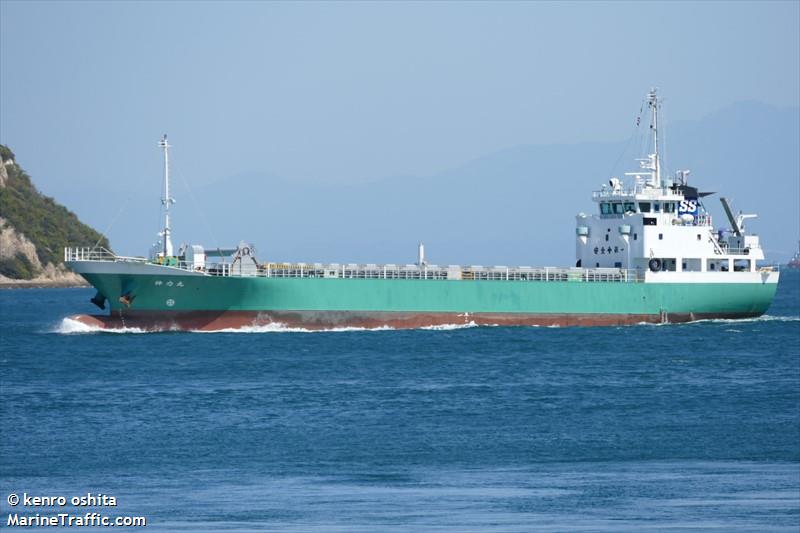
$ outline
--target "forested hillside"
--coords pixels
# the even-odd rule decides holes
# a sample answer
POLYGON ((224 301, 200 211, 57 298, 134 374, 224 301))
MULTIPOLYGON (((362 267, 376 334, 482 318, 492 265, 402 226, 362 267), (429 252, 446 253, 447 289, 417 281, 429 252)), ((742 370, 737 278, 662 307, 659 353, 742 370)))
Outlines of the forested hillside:
POLYGON ((14 153, 6 146, 0 144, 0 275, 9 278, 27 280, 42 276, 53 278, 65 272, 63 264, 63 247, 68 246, 93 246, 98 243, 102 246, 109 248, 108 240, 92 228, 82 223, 75 214, 51 198, 40 193, 33 184, 30 177, 15 161, 14 153))

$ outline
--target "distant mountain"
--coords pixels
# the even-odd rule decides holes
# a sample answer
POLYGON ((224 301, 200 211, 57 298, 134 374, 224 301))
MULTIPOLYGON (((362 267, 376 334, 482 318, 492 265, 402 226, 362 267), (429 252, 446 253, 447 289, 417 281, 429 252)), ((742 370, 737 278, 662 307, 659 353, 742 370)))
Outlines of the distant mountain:
POLYGON ((101 246, 109 247, 107 239, 91 228, 80 222, 77 216, 52 199, 39 193, 24 170, 16 163, 13 152, 6 146, 0 144, 0 277, 21 280, 61 281, 67 283, 80 281, 75 275, 67 272, 63 264, 63 247, 68 246, 92 246, 99 242, 101 246))
MULTIPOLYGON (((188 191, 184 182, 192 183, 190 177, 176 178, 172 190, 178 201, 172 212, 174 242, 203 243, 208 246, 225 246, 246 240, 256 244, 260 259, 295 261, 379 262, 402 263, 415 261, 417 241, 424 240, 429 261, 439 263, 573 265, 575 214, 597 209, 590 196, 612 177, 637 169, 635 159, 645 154, 647 133, 644 126, 629 140, 568 145, 520 145, 474 159, 448 171, 428 176, 398 176, 356 185, 330 185, 300 183, 265 172, 227 175, 214 184, 188 191)), ((720 194, 732 199, 734 208, 760 214, 748 227, 761 234, 769 261, 786 261, 793 253, 800 234, 800 112, 797 108, 781 109, 756 102, 744 102, 724 108, 697 121, 668 122, 663 132, 665 167, 670 170, 691 169, 690 184, 719 194, 705 198, 718 226, 728 225, 718 201, 720 194)), ((99 221, 119 220, 113 231, 114 241, 130 254, 145 254, 159 228, 159 190, 140 190, 127 199, 97 189, 76 191, 66 187, 58 196, 84 216, 99 221), (122 223, 135 219, 137 224, 122 223)), ((183 158, 192 148, 183 146, 183 158)))
MULTIPOLYGON (((451 263, 564 265, 573 263, 575 214, 595 210, 590 191, 599 189, 612 176, 620 176, 639 167, 633 159, 643 156, 650 133, 643 128, 631 141, 566 145, 522 145, 481 157, 454 169, 429 177, 399 177, 351 186, 328 186, 290 183, 262 173, 230 177, 196 193, 200 205, 215 206, 207 215, 216 237, 226 243, 248 238, 260 246, 261 255, 278 260, 360 262, 414 262, 417 240, 424 240, 430 262, 451 263)), ((665 164, 670 170, 691 169, 690 184, 719 193, 704 200, 719 226, 728 225, 718 200, 720 194, 732 199, 735 208, 760 215, 749 227, 762 235, 768 258, 781 259, 792 252, 800 230, 797 205, 800 200, 800 115, 797 109, 782 110, 751 102, 731 106, 702 120, 671 124, 664 131, 665 164)))

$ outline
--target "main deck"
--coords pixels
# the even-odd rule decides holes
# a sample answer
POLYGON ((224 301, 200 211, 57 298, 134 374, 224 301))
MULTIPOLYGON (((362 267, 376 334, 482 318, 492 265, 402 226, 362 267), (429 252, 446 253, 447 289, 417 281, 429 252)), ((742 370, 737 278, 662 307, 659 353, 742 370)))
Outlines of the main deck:
POLYGON ((65 248, 64 262, 111 262, 157 266, 196 275, 234 277, 359 279, 483 281, 528 281, 545 282, 562 281, 605 282, 644 282, 644 272, 615 268, 581 268, 510 266, 407 264, 305 263, 271 262, 263 263, 249 262, 239 259, 228 262, 222 261, 205 264, 201 267, 176 257, 154 260, 141 257, 119 256, 105 249, 95 248, 65 248))

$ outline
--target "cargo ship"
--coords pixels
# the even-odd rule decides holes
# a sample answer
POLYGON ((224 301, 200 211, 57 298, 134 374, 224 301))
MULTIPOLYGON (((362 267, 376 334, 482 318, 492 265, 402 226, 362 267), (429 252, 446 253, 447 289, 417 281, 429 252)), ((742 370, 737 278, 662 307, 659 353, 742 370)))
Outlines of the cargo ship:
POLYGON ((771 304, 779 278, 778 270, 758 264, 765 259, 758 236, 747 231, 744 223, 755 215, 734 212, 727 198, 720 199, 731 228, 716 229, 704 202, 710 194, 688 184, 688 170, 662 176, 659 148, 659 97, 654 89, 647 96, 649 126, 648 149, 637 170, 611 179, 592 195, 593 213, 576 215, 575 267, 495 267, 429 264, 421 244, 414 264, 344 264, 259 262, 254 246, 244 242, 224 250, 185 244, 175 250, 172 245, 169 146, 166 135, 159 141, 164 157, 163 229, 149 257, 124 257, 99 248, 66 248, 64 262, 98 290, 91 301, 107 313, 71 317, 87 325, 105 328, 135 327, 147 330, 194 330, 209 331, 275 324, 314 330, 346 327, 369 328, 414 328, 445 325, 592 326, 679 322, 719 318, 734 319, 761 316, 771 304))

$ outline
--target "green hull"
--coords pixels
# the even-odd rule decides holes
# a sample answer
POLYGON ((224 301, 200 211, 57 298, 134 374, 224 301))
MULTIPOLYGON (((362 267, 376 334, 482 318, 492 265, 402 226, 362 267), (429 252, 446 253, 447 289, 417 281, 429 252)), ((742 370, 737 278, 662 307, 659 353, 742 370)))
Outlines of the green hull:
POLYGON ((466 281, 282 278, 190 276, 130 276, 111 274, 84 274, 87 280, 106 296, 114 310, 149 311, 336 311, 425 313, 560 314, 593 315, 597 314, 626 315, 694 314, 699 315, 731 314, 760 315, 770 306, 777 283, 653 283, 557 281, 536 282, 524 281, 466 281), (120 302, 119 295, 131 295, 130 307, 120 302))

